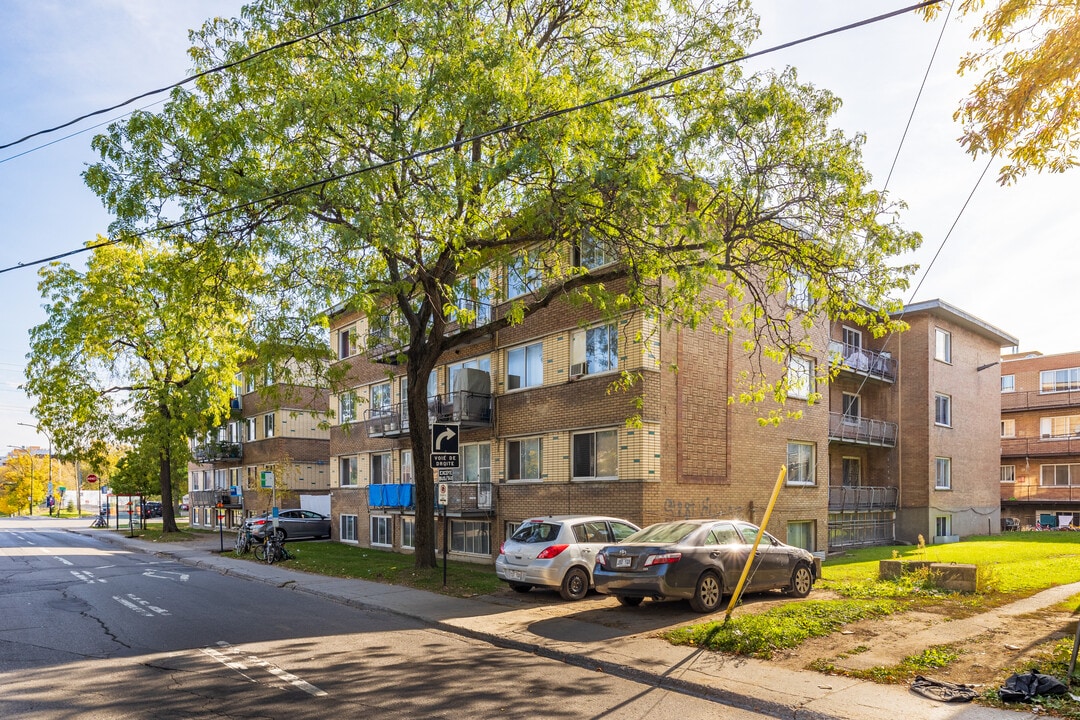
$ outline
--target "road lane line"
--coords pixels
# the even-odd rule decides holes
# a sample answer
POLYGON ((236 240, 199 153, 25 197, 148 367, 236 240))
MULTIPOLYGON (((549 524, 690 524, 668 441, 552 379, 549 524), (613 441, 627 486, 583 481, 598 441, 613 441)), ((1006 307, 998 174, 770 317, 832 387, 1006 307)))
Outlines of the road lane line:
POLYGON ((65 558, 58 556, 54 556, 55 559, 66 565, 71 566, 73 565, 73 563, 65 558))
POLYGON ((252 655, 248 654, 224 641, 219 641, 217 646, 230 649, 230 654, 240 657, 240 661, 226 662, 227 655, 212 648, 202 648, 203 652, 218 660, 228 667, 239 670, 238 668, 246 669, 250 666, 262 668, 277 678, 315 697, 323 697, 328 696, 327 692, 269 662, 252 655))

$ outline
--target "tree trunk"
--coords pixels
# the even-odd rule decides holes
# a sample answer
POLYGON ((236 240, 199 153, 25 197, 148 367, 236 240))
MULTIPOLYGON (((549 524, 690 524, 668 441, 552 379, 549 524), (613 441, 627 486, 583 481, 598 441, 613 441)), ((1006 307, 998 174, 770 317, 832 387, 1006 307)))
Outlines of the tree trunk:
POLYGON ((436 564, 436 532, 434 520, 434 475, 430 466, 431 436, 428 408, 427 385, 431 370, 422 363, 410 363, 408 367, 408 412, 410 440, 413 452, 413 466, 415 485, 415 568, 420 569, 434 568, 436 564))
POLYGON ((171 449, 167 444, 159 455, 160 462, 159 471, 159 478, 162 502, 162 531, 166 533, 179 531, 175 518, 172 499, 172 477, 171 449))

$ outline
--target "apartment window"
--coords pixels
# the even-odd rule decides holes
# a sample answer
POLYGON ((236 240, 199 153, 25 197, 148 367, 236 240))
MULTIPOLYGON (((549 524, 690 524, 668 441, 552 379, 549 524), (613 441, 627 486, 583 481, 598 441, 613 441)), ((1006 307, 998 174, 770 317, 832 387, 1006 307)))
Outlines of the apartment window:
POLYGON ((1075 484, 1080 484, 1080 464, 1047 464, 1040 467, 1040 486, 1069 486, 1075 484), (1075 472, 1077 479, 1077 483, 1072 483, 1072 477, 1075 472))
POLYGON ((487 556, 491 556, 490 523, 485 521, 461 520, 450 520, 450 548, 453 552, 487 556))
POLYGON ((950 535, 950 516, 937 516, 935 519, 935 532, 937 536, 942 537, 950 535))
POLYGON ((244 376, 245 386, 245 392, 249 393, 255 391, 255 378, 253 372, 247 372, 244 376))
POLYGON ((482 325, 490 321, 491 317, 490 294, 490 271, 482 270, 474 276, 464 278, 455 284, 453 296, 457 306, 453 311, 450 318, 460 324, 468 326, 482 325), (466 311, 471 315, 475 315, 474 319, 461 317, 460 310, 466 311))
POLYGON ((853 424, 857 424, 861 416, 861 400, 859 394, 843 393, 842 400, 842 415, 844 423, 853 424))
POLYGON ((448 391, 455 391, 455 386, 456 378, 459 372, 464 369, 478 369, 490 374, 490 358, 486 356, 475 358, 448 366, 448 391))
POLYGON ((814 388, 814 360, 792 354, 789 359, 787 378, 788 389, 787 393, 789 397, 807 400, 814 388))
POLYGON ((386 546, 388 547, 392 545, 392 518, 385 516, 372 516, 370 519, 370 541, 372 546, 386 546))
POLYGON ((373 416, 385 413, 390 410, 391 402, 391 384, 388 382, 371 386, 369 390, 370 409, 373 416))
POLYGON ((615 370, 617 366, 617 327, 612 323, 576 332, 571 337, 571 375, 593 374, 615 370))
POLYGON ((403 548, 415 548, 415 517, 402 516, 402 538, 401 543, 403 548))
POLYGON ((542 469, 541 459, 542 455, 542 438, 531 438, 527 439, 507 441, 507 480, 540 480, 542 469))
POLYGON ((1040 433, 1042 438, 1065 438, 1076 435, 1080 435, 1080 415, 1073 415, 1071 416, 1048 417, 1040 418, 1040 433))
POLYGON ((942 490, 947 490, 951 489, 951 458, 939 457, 935 459, 935 489, 942 490))
POLYGON ((842 342, 845 347, 845 355, 849 355, 853 351, 858 351, 862 349, 862 332, 856 329, 848 327, 842 327, 842 342))
POLYGON ((1070 368, 1072 369, 1049 370, 1040 372, 1040 393, 1046 393, 1061 392, 1075 390, 1080 390, 1080 368, 1070 368))
POLYGON ((935 359, 947 363, 951 363, 951 333, 936 327, 935 332, 935 359))
POLYGON ((1001 393, 1015 392, 1015 374, 1001 375, 1001 393))
POLYGON ((590 269, 594 269, 615 262, 617 256, 605 243, 588 230, 583 230, 578 249, 579 251, 578 265, 590 269))
POLYGON ((350 423, 356 421, 356 396, 354 391, 348 391, 339 395, 339 420, 340 424, 350 423))
POLYGON ((795 272, 788 280, 788 291, 787 304, 792 307, 802 310, 809 310, 812 304, 812 300, 809 285, 809 278, 806 274, 795 272))
POLYGON ((814 453, 815 447, 813 443, 794 441, 789 441, 787 447, 787 485, 815 485, 814 468, 814 453))
POLYGON ((1016 469, 1014 465, 1002 465, 1000 468, 1000 483, 1015 483, 1015 471, 1016 469))
POLYGON ((842 457, 842 484, 846 487, 857 487, 861 486, 861 459, 857 457, 842 457))
POLYGON ((244 437, 246 442, 254 442, 257 438, 257 422, 256 418, 246 418, 244 421, 244 437))
POLYGON ((935 394, 935 424, 941 426, 951 427, 951 397, 943 394, 935 394))
POLYGON ((577 480, 606 479, 615 479, 618 474, 618 430, 606 430, 593 432, 573 434, 572 477, 577 480))
POLYGON ((511 390, 542 385, 543 378, 542 343, 537 343, 507 350, 507 389, 511 390))
POLYGON ((388 484, 393 482, 392 475, 392 470, 391 453, 376 453, 371 455, 371 467, 370 484, 388 484))
POLYGON ((354 515, 341 515, 339 525, 339 536, 341 541, 355 543, 358 541, 357 534, 357 526, 358 516, 354 515))
POLYGON ((815 552, 815 522, 811 520, 809 521, 799 521, 789 522, 787 526, 787 544, 802 548, 811 552, 815 552))
POLYGON ((351 356, 355 352, 356 338, 355 331, 350 328, 340 330, 338 334, 338 355, 339 359, 344 359, 351 356))
POLYGON ((458 446, 461 459, 461 468, 453 470, 453 481, 457 482, 480 483, 491 483, 491 448, 490 443, 476 443, 458 446))
POLYGON ((354 486, 358 485, 359 478, 358 473, 358 459, 355 455, 348 457, 341 457, 339 461, 339 484, 342 486, 354 486))
POLYGON ((411 484, 414 482, 414 478, 412 454, 412 450, 402 450, 400 455, 401 461, 401 482, 405 484, 411 484))
POLYGON ((1015 419, 1003 419, 1001 422, 1001 438, 1012 438, 1016 436, 1015 419))
POLYGON ((538 250, 531 250, 517 256, 507 267, 507 299, 514 298, 540 289, 542 276, 539 254, 538 250))
POLYGON ((264 416, 264 438, 270 438, 274 437, 275 431, 275 417, 274 413, 269 413, 264 416))

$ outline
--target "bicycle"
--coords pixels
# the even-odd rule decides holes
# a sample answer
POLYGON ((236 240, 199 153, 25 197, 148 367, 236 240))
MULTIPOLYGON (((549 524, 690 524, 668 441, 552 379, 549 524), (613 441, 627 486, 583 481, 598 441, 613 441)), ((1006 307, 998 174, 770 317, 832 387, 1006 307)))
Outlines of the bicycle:
POLYGON ((92 522, 90 526, 92 528, 108 528, 108 522, 104 515, 98 515, 92 522))
POLYGON ((253 542, 253 537, 250 528, 242 525, 238 530, 234 546, 234 552, 236 556, 241 556, 245 554, 252 548, 253 542))
POLYGON ((287 550, 283 539, 279 534, 271 532, 267 534, 261 546, 256 546, 255 555, 257 559, 263 560, 269 564, 273 564, 274 562, 286 560, 292 557, 287 550))

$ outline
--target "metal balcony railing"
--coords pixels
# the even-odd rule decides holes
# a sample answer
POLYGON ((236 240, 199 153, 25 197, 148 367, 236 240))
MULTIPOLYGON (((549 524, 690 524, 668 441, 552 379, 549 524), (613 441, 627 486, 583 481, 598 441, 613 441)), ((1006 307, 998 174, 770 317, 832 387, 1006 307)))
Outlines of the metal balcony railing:
MULTIPOLYGON (((488 482, 447 482, 448 490, 447 512, 494 511, 494 499, 492 483, 488 482)), ((404 509, 415 508, 415 484, 411 483, 369 484, 368 489, 368 509, 404 509)))
POLYGON ((1056 456, 1073 456, 1080 455, 1080 436, 1047 437, 1031 438, 1033 437, 1007 438, 1001 438, 1001 457, 1056 456))
MULTIPOLYGON (((428 398, 428 412, 429 422, 453 422, 458 423, 467 428, 492 426, 493 410, 492 394, 488 393, 479 393, 468 391, 457 391, 428 398)), ((399 403, 382 408, 369 409, 365 411, 364 421, 367 425, 369 437, 397 437, 407 435, 409 431, 408 403, 399 403)))
POLYGON ((868 486, 830 486, 829 491, 829 501, 828 508, 829 512, 858 512, 881 511, 895 511, 898 506, 898 488, 894 487, 868 486))
POLYGON ((898 423, 847 415, 837 412, 831 412, 829 423, 829 439, 833 441, 847 442, 857 444, 884 447, 895 447, 897 439, 898 429, 898 423))
POLYGON ((897 374, 897 361, 887 352, 876 352, 859 347, 845 344, 839 341, 830 341, 828 348, 833 363, 843 371, 870 378, 877 379, 891 383, 895 382, 897 374))
POLYGON ((201 443, 194 446, 192 452, 194 461, 199 463, 220 461, 223 460, 238 460, 242 459, 242 444, 237 442, 231 442, 215 441, 207 443, 201 443))
POLYGON ((1080 407, 1080 391, 1068 391, 1044 393, 1036 391, 1022 391, 1018 392, 1007 392, 1001 393, 1001 411, 1010 411, 1034 409, 1065 407, 1080 407))

